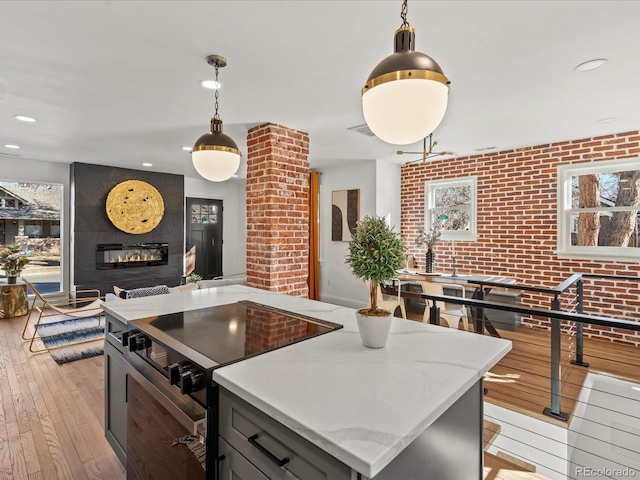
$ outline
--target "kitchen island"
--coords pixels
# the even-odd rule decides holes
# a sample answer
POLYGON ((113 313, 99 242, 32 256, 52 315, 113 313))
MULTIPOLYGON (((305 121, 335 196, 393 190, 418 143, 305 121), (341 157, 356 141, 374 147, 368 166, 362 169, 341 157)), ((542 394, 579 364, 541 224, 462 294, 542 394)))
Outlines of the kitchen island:
POLYGON ((482 478, 482 376, 510 350, 512 344, 508 341, 395 318, 387 345, 384 349, 368 349, 361 345, 353 309, 237 285, 167 295, 105 303, 108 320, 125 323, 136 319, 221 305, 247 300, 343 325, 341 329, 213 370, 213 379, 226 392, 255 409, 350 469, 351 478, 398 479, 482 478))

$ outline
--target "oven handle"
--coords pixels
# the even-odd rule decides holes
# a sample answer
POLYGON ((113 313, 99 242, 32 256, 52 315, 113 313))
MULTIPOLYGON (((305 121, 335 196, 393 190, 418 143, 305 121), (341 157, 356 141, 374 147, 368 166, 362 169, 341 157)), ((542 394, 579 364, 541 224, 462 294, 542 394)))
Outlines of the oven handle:
POLYGON ((197 435, 200 426, 200 432, 205 432, 206 438, 206 416, 205 409, 187 395, 180 394, 169 384, 166 378, 152 367, 146 364, 144 360, 132 353, 125 353, 119 356, 119 363, 126 372, 137 382, 157 401, 192 434, 197 435))

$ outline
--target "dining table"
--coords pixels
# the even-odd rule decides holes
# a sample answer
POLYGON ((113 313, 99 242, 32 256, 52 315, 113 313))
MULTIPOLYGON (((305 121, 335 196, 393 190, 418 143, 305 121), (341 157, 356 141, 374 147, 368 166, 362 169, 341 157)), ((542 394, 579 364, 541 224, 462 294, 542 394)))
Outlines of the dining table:
MULTIPOLYGON (((417 283, 426 281, 437 282, 447 284, 458 284, 472 287, 473 291, 471 295, 472 299, 484 301, 491 290, 503 283, 507 289, 516 283, 515 278, 500 276, 494 276, 478 274, 455 274, 444 272, 428 272, 417 269, 402 269, 397 271, 398 289, 404 284, 417 283)), ((487 316, 483 307, 470 307, 472 322, 476 333, 483 334, 485 330, 493 337, 500 337, 500 335, 491 321, 487 316)))

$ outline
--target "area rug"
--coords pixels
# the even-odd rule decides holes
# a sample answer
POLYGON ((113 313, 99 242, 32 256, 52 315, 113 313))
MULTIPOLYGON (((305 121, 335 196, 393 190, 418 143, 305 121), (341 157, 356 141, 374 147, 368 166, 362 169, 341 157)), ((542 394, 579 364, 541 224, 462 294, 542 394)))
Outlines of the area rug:
POLYGON ((105 329, 104 316, 97 316, 82 318, 77 318, 60 315, 42 321, 38 329, 39 335, 45 346, 50 349, 56 347, 55 349, 49 351, 53 359, 59 364, 104 354, 104 345, 105 329))

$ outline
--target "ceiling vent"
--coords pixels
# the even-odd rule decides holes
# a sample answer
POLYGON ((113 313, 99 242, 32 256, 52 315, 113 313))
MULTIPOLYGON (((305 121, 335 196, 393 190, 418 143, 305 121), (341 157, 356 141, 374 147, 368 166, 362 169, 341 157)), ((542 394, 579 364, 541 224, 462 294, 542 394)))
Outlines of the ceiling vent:
POLYGON ((375 135, 370 129, 367 124, 356 125, 358 126, 349 127, 348 130, 363 134, 370 137, 375 136, 375 135))

